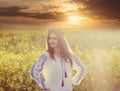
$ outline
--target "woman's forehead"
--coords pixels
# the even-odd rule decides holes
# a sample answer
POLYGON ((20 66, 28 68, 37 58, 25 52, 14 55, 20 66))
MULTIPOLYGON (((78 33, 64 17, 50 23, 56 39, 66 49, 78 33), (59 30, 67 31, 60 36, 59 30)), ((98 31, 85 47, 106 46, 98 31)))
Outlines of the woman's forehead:
POLYGON ((49 37, 56 37, 56 34, 52 32, 52 33, 49 34, 49 37))

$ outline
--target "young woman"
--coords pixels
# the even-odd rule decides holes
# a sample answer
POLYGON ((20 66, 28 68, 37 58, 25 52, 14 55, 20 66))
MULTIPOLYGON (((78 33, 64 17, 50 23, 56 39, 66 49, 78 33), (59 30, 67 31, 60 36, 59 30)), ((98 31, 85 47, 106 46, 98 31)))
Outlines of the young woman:
POLYGON ((79 85, 81 81, 84 77, 87 71, 86 72, 86 67, 84 63, 81 61, 79 57, 78 57, 71 51, 69 46, 64 36, 64 33, 62 31, 54 29, 53 29, 49 31, 47 38, 47 48, 40 56, 32 66, 29 72, 30 72, 31 77, 33 78, 39 87, 43 89, 43 91, 72 91, 73 85, 79 85), (76 70, 76 73, 74 77, 72 77, 72 71, 73 69, 76 70))

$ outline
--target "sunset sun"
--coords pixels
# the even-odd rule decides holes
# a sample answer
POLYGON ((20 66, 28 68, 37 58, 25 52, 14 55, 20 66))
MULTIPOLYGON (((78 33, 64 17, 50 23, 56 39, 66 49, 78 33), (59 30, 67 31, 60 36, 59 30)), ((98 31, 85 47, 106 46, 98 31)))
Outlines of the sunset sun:
POLYGON ((87 17, 80 16, 74 15, 70 15, 68 18, 69 25, 70 24, 77 24, 82 23, 86 21, 87 17))
POLYGON ((79 21, 79 17, 74 15, 70 16, 69 17, 69 21, 73 23, 78 22, 79 21))

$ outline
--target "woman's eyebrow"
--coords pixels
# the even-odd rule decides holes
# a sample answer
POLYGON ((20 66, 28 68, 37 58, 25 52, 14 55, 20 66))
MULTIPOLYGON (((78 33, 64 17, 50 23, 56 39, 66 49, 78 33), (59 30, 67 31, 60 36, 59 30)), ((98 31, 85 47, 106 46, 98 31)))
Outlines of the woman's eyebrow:
POLYGON ((51 38, 51 36, 47 37, 50 38, 51 38))

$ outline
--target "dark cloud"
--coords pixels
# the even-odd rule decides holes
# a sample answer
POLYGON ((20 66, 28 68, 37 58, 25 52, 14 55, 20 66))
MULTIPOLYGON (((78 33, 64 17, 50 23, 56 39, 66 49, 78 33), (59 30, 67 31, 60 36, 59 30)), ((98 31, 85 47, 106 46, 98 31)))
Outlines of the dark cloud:
POLYGON ((40 13, 31 13, 21 12, 22 9, 26 9, 29 7, 20 7, 15 6, 11 7, 0 7, 0 16, 15 16, 28 17, 39 19, 50 20, 60 21, 68 19, 65 17, 67 17, 64 13, 60 12, 54 12, 40 13))
MULTIPOLYGON (((68 9, 67 6, 63 7, 62 5, 61 7, 61 3, 57 1, 56 3, 54 2, 48 2, 47 4, 47 0, 43 1, 38 0, 36 3, 34 0, 34 3, 29 1, 28 6, 29 7, 17 6, 20 2, 22 6, 22 2, 21 1, 19 2, 16 1, 16 7, 15 5, 10 7, 0 7, 0 16, 15 16, 30 17, 38 19, 51 20, 60 21, 65 20, 67 19, 67 15, 68 13, 72 14, 72 12, 78 13, 78 15, 85 15, 89 17, 92 17, 96 19, 113 20, 120 20, 120 0, 63 0, 65 4, 65 5, 69 4, 73 4, 78 5, 79 9, 80 10, 69 10, 69 12, 64 12, 63 14, 63 11, 65 11, 65 8, 68 9), (32 3, 34 4, 29 4, 32 3), (84 6, 81 6, 82 5, 84 6)), ((7 0, 7 2, 12 2, 8 0, 7 0)), ((27 0, 26 5, 28 1, 29 0, 27 0)))
POLYGON ((33 17, 39 19, 51 19, 57 21, 63 21, 67 19, 67 17, 64 13, 60 12, 56 12, 52 13, 48 12, 48 13, 37 14, 31 17, 33 17))
POLYGON ((20 16, 22 14, 23 17, 25 15, 21 13, 20 10, 23 9, 28 8, 26 7, 20 7, 15 6, 11 7, 0 7, 0 16, 20 16))
POLYGON ((74 0, 72 1, 78 4, 76 5, 80 5, 82 3, 85 7, 81 9, 81 8, 78 9, 87 15, 91 15, 89 16, 96 17, 97 15, 97 18, 110 19, 116 19, 120 20, 120 0, 74 0))

